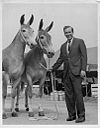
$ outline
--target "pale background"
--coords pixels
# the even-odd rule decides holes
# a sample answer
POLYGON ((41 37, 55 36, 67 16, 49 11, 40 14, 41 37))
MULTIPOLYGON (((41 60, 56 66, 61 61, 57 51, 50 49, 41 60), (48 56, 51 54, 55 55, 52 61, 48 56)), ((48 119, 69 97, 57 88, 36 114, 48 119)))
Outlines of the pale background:
POLYGON ((51 22, 52 21, 54 21, 54 25, 50 33, 52 37, 52 41, 54 50, 56 51, 60 48, 61 44, 65 42, 66 40, 66 39, 63 34, 63 27, 66 25, 71 25, 75 30, 75 36, 81 38, 85 41, 87 48, 89 47, 93 47, 97 46, 97 38, 98 40, 97 33, 98 33, 97 28, 97 4, 91 3, 85 4, 87 3, 47 3, 43 2, 45 3, 8 3, 3 4, 2 13, 2 48, 4 48, 8 46, 12 41, 14 38, 20 27, 20 18, 22 14, 25 14, 26 23, 28 21, 31 15, 32 14, 33 14, 35 18, 33 23, 32 25, 32 29, 33 27, 35 32, 35 36, 36 36, 39 23, 41 18, 45 19, 44 20, 44 28, 48 26, 51 22))
MULTIPOLYGON (((44 13, 43 12, 45 11, 40 11, 39 12, 40 8, 45 9, 42 7, 38 8, 37 9, 35 4, 34 6, 36 7, 33 9, 34 8, 29 8, 28 4, 26 3, 30 3, 29 0, 2 0, 3 2, 7 2, 10 1, 12 3, 23 3, 23 2, 27 4, 28 7, 25 7, 24 3, 23 5, 23 9, 21 9, 21 6, 15 6, 15 8, 11 8, 6 6, 4 7, 0 5, 0 42, 2 47, 0 47, 1 48, 0 50, 2 53, 2 48, 4 48, 8 46, 12 41, 14 37, 18 31, 20 27, 19 22, 20 17, 24 12, 26 15, 26 22, 29 18, 31 13, 33 13, 35 16, 35 20, 32 26, 35 30, 36 31, 37 31, 38 25, 41 18, 44 18, 44 24, 45 26, 49 24, 52 20, 53 21, 55 22, 53 27, 50 33, 52 36, 52 41, 54 45, 54 49, 56 50, 59 49, 60 45, 65 41, 65 38, 62 31, 62 27, 70 23, 75 29, 75 36, 79 37, 84 39, 87 46, 88 47, 93 47, 98 46, 99 48, 100 36, 100 24, 99 26, 100 18, 100 5, 99 3, 98 14, 98 18, 96 13, 97 9, 96 5, 94 4, 96 0, 53 0, 54 1, 60 1, 61 4, 63 2, 69 1, 69 3, 76 3, 72 5, 74 6, 77 5, 77 1, 79 6, 75 10, 75 6, 72 10, 65 12, 65 10, 62 14, 65 17, 61 17, 61 12, 57 14, 59 14, 59 16, 56 16, 55 14, 56 12, 51 9, 52 10, 44 13), (69 20, 68 17, 72 19, 74 19, 74 21, 69 20), (84 7, 85 3, 83 6, 84 1, 86 2, 86 6, 84 7), (56 19, 55 17, 58 17, 59 20, 60 17, 60 21, 56 19), (99 21, 98 24, 99 25, 97 28, 97 21, 99 21), (14 23, 10 22, 11 19, 12 21, 13 19, 14 23), (80 8, 81 6, 81 8, 78 12, 78 8, 80 8), (73 14, 74 15, 69 15, 69 14, 73 14), (47 15, 49 12, 49 16, 47 15), (12 20, 12 16, 14 17, 12 20), (65 18, 66 16, 67 18, 67 19, 65 18), (85 15, 85 20, 84 18, 85 15), (59 23, 60 25, 57 24, 59 23), (17 7, 17 11, 16 9, 17 7), (89 18, 88 16, 89 14, 89 18)), ((48 3, 49 0, 36 0, 34 1, 37 2, 48 3)), ((99 125, 97 126, 94 125, 95 126, 93 126, 90 125, 85 127, 91 127, 95 128, 99 127, 99 125)), ((1 114, 0 119, 0 124, 2 124, 2 123, 1 114)), ((2 100, 2 95, 0 95, 0 100, 1 102, 2 100)), ((0 111, 2 107, 2 105, 0 101, 0 111)), ((100 100, 99 98, 98 103, 100 108, 100 100)), ((55 9, 57 9, 57 5, 59 2, 57 2, 55 9)), ((65 9, 67 9, 73 7, 68 5, 69 7, 65 9)), ((2 81, 0 78, 0 83, 2 86, 2 81)), ((46 7, 45 10, 50 8, 46 7)), ((99 50, 98 49, 98 54, 100 54, 99 50)), ((76 127, 74 126, 67 126, 70 127, 76 127)), ((30 0, 32 3, 34 0, 30 0)), ((100 62, 99 60, 99 56, 98 58, 98 62, 100 62)), ((0 91, 2 88, 1 87, 0 85, 0 91)), ((12 126, 15 127, 20 127, 18 126, 12 126)), ((31 4, 31 7, 34 5, 32 4, 31 4)), ((4 127, 9 127, 8 125, 4 127)), ((99 109, 98 112, 99 113, 100 113, 99 109)), ((30 127, 32 126, 27 126, 30 127)), ((50 127, 52 126, 47 126, 50 127)), ((61 126, 56 126, 59 127, 61 126)), ((0 54, 1 56, 1 52, 0 54)), ((0 66, 1 68, 1 64, 0 66)))

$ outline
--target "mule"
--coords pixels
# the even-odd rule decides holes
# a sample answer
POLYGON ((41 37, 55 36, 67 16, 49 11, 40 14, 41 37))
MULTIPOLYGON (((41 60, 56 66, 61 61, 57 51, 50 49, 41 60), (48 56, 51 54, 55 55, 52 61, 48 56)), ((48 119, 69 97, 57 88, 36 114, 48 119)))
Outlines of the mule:
POLYGON ((20 80, 21 80, 21 76, 23 73, 25 67, 24 60, 24 53, 26 45, 31 46, 33 44, 34 40, 34 31, 30 26, 32 23, 34 19, 34 17, 32 14, 30 20, 26 23, 28 24, 24 24, 24 19, 25 21, 24 16, 26 15, 22 15, 20 19, 20 24, 21 26, 19 30, 11 44, 6 48, 2 51, 2 64, 3 76, 2 74, 3 80, 2 78, 3 82, 3 85, 2 83, 3 89, 3 119, 7 118, 7 116, 5 110, 5 101, 7 94, 7 76, 9 76, 9 80, 10 78, 13 84, 12 87, 12 94, 11 109, 11 113, 13 117, 19 116, 18 115, 15 110, 14 105, 16 93, 16 89, 19 84, 20 80))
MULTIPOLYGON (((47 67, 46 61, 44 57, 44 53, 45 54, 50 58, 53 57, 54 53, 54 50, 52 48, 51 36, 50 35, 48 32, 50 31, 53 25, 53 22, 51 22, 51 23, 46 29, 42 29, 43 25, 43 20, 42 18, 39 25, 38 34, 36 38, 37 45, 33 46, 31 50, 29 51, 25 57, 25 61, 24 59, 25 65, 25 69, 23 74, 22 77, 21 81, 25 82, 23 83, 27 82, 27 86, 25 92, 25 105, 27 112, 29 109, 29 116, 34 116, 33 108, 31 107, 33 107, 32 94, 32 88, 33 84, 37 81, 39 81, 39 88, 40 86, 39 93, 40 97, 42 97, 42 88, 44 83, 46 79, 47 67), (28 96, 29 98, 29 107, 28 104, 28 96)), ((19 111, 19 90, 17 94, 16 110, 19 111)))

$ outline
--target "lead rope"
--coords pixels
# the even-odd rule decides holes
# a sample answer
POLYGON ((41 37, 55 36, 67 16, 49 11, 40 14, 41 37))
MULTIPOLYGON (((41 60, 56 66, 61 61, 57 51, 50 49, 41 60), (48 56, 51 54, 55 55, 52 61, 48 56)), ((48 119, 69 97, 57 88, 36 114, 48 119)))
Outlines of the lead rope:
MULTIPOLYGON (((53 76, 53 74, 50 70, 51 83, 52 85, 53 97, 54 104, 56 111, 56 117, 53 119, 58 119, 59 115, 59 113, 56 100, 55 99, 55 95, 54 82, 55 80, 53 76)), ((50 58, 48 58, 48 69, 50 69, 50 58)))

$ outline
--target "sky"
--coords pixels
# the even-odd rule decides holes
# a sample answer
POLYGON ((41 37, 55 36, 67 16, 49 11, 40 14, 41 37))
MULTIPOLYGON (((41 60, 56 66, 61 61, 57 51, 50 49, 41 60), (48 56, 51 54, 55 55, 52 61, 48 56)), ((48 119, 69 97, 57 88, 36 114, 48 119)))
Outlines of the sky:
POLYGON ((32 4, 24 3, 6 3, 8 4, 3 4, 2 9, 2 47, 3 49, 7 47, 12 41, 20 28, 20 19, 21 15, 25 14, 25 22, 27 23, 32 13, 34 16, 34 21, 32 25, 30 26, 34 29, 35 33, 35 37, 37 34, 37 32, 39 24, 41 18, 43 18, 44 24, 44 28, 46 28, 53 20, 54 22, 54 24, 52 28, 49 33, 51 35, 52 39, 53 47, 56 52, 60 47, 66 40, 66 39, 63 33, 63 27, 66 25, 71 25, 74 29, 74 36, 80 38, 82 38, 85 42, 87 48, 92 47, 96 47, 98 44, 98 25, 97 20, 98 22, 97 13, 97 4, 91 3, 30 3, 32 4))

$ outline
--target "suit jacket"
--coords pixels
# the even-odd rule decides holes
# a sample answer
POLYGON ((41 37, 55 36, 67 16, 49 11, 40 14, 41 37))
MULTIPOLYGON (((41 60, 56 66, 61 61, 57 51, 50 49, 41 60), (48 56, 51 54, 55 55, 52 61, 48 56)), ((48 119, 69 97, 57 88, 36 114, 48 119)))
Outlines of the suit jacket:
POLYGON ((70 48, 70 52, 68 55, 67 51, 66 46, 67 48, 67 42, 66 42, 61 46, 60 51, 60 55, 56 62, 52 67, 53 67, 53 70, 55 70, 60 67, 61 64, 64 63, 64 77, 65 77, 68 71, 69 68, 73 74, 76 75, 80 75, 80 72, 81 70, 86 71, 87 61, 87 52, 86 47, 83 40, 78 38, 73 38, 73 40, 70 48))

